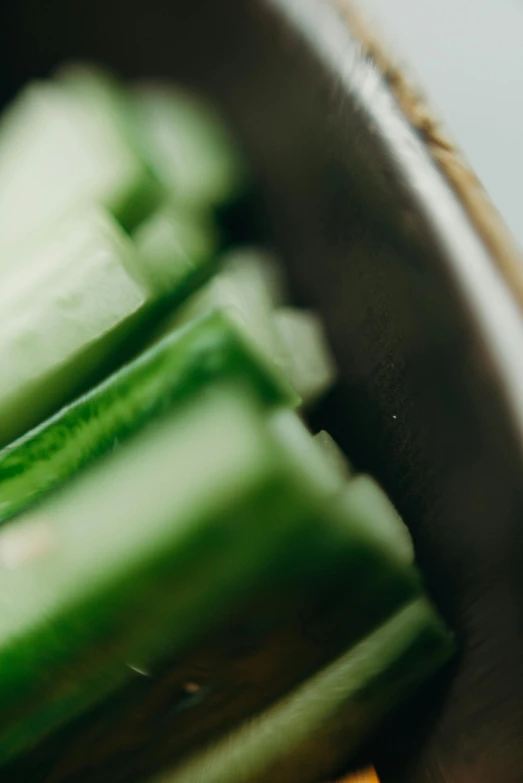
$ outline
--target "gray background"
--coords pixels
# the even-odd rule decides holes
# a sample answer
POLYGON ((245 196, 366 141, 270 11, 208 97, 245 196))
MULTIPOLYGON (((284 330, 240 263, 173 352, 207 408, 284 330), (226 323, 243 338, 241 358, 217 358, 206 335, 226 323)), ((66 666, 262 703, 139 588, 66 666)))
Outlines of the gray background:
POLYGON ((523 77, 523 3, 518 0, 360 0, 362 7, 376 23, 395 53, 408 63, 431 98, 432 103, 463 150, 523 249, 523 77))

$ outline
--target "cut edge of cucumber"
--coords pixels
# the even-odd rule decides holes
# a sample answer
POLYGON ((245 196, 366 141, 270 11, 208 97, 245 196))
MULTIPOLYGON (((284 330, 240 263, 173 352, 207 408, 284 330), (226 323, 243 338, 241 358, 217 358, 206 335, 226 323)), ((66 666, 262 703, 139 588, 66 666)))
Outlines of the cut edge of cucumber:
POLYGON ((331 774, 340 764, 345 762, 370 730, 418 685, 448 661, 454 650, 450 636, 428 602, 419 597, 399 610, 378 628, 286 697, 213 746, 197 754, 172 772, 157 779, 157 783, 260 783, 269 778, 281 783, 285 780, 298 780, 311 783, 331 774))
POLYGON ((156 419, 166 414, 169 408, 184 404, 189 390, 182 385, 190 381, 193 372, 193 393, 200 393, 215 382, 236 376, 238 384, 248 385, 267 405, 298 406, 300 401, 284 377, 237 325, 230 313, 217 311, 177 329, 83 395, 0 451, 0 523, 5 522, 75 475, 112 448, 114 442, 123 442, 156 419), (125 416, 125 405, 130 409, 125 416))

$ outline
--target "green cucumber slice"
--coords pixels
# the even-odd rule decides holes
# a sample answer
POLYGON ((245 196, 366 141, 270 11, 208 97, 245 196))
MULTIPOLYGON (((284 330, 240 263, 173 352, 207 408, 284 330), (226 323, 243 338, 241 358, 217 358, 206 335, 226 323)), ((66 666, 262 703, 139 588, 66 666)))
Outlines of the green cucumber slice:
POLYGON ((265 405, 297 405, 299 401, 285 379, 235 324, 226 311, 214 313, 173 332, 136 359, 34 430, 0 452, 0 522, 5 521, 124 441, 148 423, 196 394, 215 380, 230 380, 251 388, 265 405))
POLYGON ((29 237, 36 237, 70 211, 88 202, 95 202, 107 207, 126 229, 131 229, 157 204, 161 188, 155 177, 129 144, 118 117, 110 102, 95 93, 75 91, 59 83, 37 82, 27 87, 3 115, 0 125, 0 244, 5 258, 9 257, 9 251, 24 246, 29 237))
POLYGON ((233 200, 245 190, 247 177, 243 162, 226 129, 207 101, 172 85, 157 83, 140 85, 135 89, 136 119, 142 138, 142 148, 149 156, 149 162, 158 177, 169 190, 177 202, 198 208, 215 208, 233 200))
POLYGON ((274 316, 276 327, 286 349, 286 371, 291 383, 299 392, 306 404, 310 405, 322 396, 332 385, 336 377, 335 364, 328 345, 324 329, 320 319, 316 314, 309 311, 288 307, 280 307, 275 311, 274 316))
MULTIPOLYGON (((419 592, 419 583, 411 568, 398 567, 393 556, 375 544, 335 500, 311 463, 300 461, 295 435, 287 437, 288 428, 267 426, 266 412, 239 388, 216 388, 80 477, 52 499, 0 532, 0 592, 4 602, 0 620, 0 760, 5 761, 135 677, 137 668, 148 671, 165 655, 176 656, 256 592, 278 590, 291 579, 313 591, 326 580, 333 586, 350 583, 339 595, 356 607, 354 587, 358 585, 366 610, 359 616, 359 625, 368 626, 371 617, 382 615, 391 599, 390 578, 397 598, 419 592)), ((344 608, 342 627, 349 636, 355 632, 344 608)))
POLYGON ((347 485, 341 496, 341 502, 349 518, 359 520, 359 524, 365 529, 369 540, 382 547, 395 557, 398 564, 408 565, 414 563, 414 550, 412 540, 405 524, 386 495, 372 478, 363 474, 352 479, 347 485))
POLYGON ((132 244, 112 218, 100 210, 86 209, 64 222, 40 246, 11 267, 0 290, 0 354, 2 366, 2 383, 0 391, 0 444, 5 445, 53 412, 82 388, 92 373, 128 333, 150 300, 149 292, 139 282, 138 262, 132 244))
POLYGON ((223 260, 219 272, 190 298, 175 315, 175 321, 183 322, 219 307, 228 306, 236 310, 238 322, 267 355, 287 376, 306 406, 310 405, 329 388, 335 377, 334 365, 320 321, 313 313, 292 308, 276 306, 283 296, 283 287, 276 273, 272 257, 257 250, 240 249, 227 254, 223 260))
POLYGON ((445 663, 452 653, 452 644, 448 634, 426 600, 419 598, 406 605, 378 628, 284 699, 211 748, 202 752, 172 774, 161 777, 158 783, 314 783, 336 774, 365 737, 393 707, 445 663))
MULTIPOLYGON (((294 476, 294 483, 304 488, 308 481, 321 486, 322 508, 314 526, 301 523, 295 537, 275 553, 274 569, 258 590, 247 596, 235 610, 231 604, 223 622, 216 623, 182 654, 150 668, 135 660, 135 679, 121 692, 65 728, 6 770, 7 778, 39 783, 43 769, 52 768, 55 783, 90 783, 93 777, 101 783, 129 783, 179 762, 275 703, 381 624, 405 604, 420 595, 420 583, 414 569, 406 561, 401 547, 389 545, 398 528, 386 533, 383 521, 340 498, 318 473, 320 456, 311 454, 302 462, 303 451, 315 451, 311 438, 291 413, 269 415, 268 425, 277 442, 277 451, 294 476), (281 422, 285 414, 293 423, 281 422)), ((374 501, 370 509, 380 508, 374 501)))
POLYGON ((71 95, 73 99, 90 110, 91 114, 96 113, 111 126, 112 133, 118 133, 140 164, 143 174, 143 181, 141 187, 130 191, 128 197, 118 200, 114 209, 116 217, 129 232, 137 227, 165 197, 167 193, 149 165, 147 151, 142 148, 141 135, 137 126, 133 100, 126 86, 119 81, 112 73, 96 65, 83 63, 70 63, 61 67, 55 74, 55 84, 71 95))
POLYGON ((323 430, 314 436, 316 442, 321 449, 325 457, 328 462, 333 473, 338 474, 342 481, 348 481, 352 474, 352 468, 345 455, 329 433, 323 430))
POLYGON ((133 233, 133 239, 152 291, 158 295, 164 295, 182 289, 186 290, 191 281, 198 280, 211 272, 211 263, 214 259, 218 248, 217 230, 210 216, 189 211, 174 205, 168 204, 160 208, 147 218, 133 233))
POLYGON ((273 321, 274 303, 272 297, 272 289, 268 284, 264 271, 265 257, 255 251, 244 252, 234 250, 223 259, 219 272, 204 286, 189 299, 175 316, 175 321, 184 322, 222 307, 233 308, 240 323, 252 339, 256 341, 271 359, 277 363, 284 364, 284 349, 273 321))
POLYGON ((301 471, 305 465, 316 476, 316 480, 322 484, 326 493, 338 495, 344 491, 347 483, 345 478, 338 469, 333 469, 331 460, 327 458, 318 441, 316 436, 313 437, 300 417, 293 412, 283 408, 276 411, 270 418, 269 424, 275 437, 282 441, 282 448, 290 449, 291 455, 299 455, 297 470, 301 471))

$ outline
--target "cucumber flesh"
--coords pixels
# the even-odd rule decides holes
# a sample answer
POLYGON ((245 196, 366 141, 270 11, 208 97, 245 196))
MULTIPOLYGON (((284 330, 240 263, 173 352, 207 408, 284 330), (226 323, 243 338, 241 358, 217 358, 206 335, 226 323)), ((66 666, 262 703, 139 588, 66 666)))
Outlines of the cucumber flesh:
MULTIPOLYGON (((57 781, 85 783, 94 777, 102 783, 131 781, 145 778, 161 764, 174 763, 241 724, 275 702, 383 622, 401 606, 420 593, 411 580, 412 570, 398 565, 396 556, 367 536, 369 520, 349 519, 332 495, 325 495, 314 536, 303 522, 294 540, 278 550, 278 564, 262 587, 261 595, 248 597, 225 623, 210 627, 193 648, 158 667, 148 667, 136 660, 132 665, 151 674, 147 679, 135 672, 134 685, 54 736, 33 754, 28 754, 6 772, 8 778, 39 782, 44 764, 51 763, 57 781), (202 688, 193 698, 184 689, 188 682, 202 688), (336 523, 331 512, 337 505, 336 523)), ((307 481, 308 469, 300 477, 300 487, 307 481)), ((283 452, 280 438, 278 452, 283 452)))
POLYGON ((399 565, 408 565, 414 563, 414 550, 412 540, 406 526, 389 499, 373 478, 361 474, 350 481, 342 493, 341 500, 346 512, 353 520, 357 520, 368 537, 394 557, 399 565))
POLYGON ((29 237, 36 237, 71 210, 91 201, 106 206, 127 229, 131 229, 157 203, 160 187, 151 172, 130 147, 108 103, 67 89, 58 83, 42 82, 28 86, 5 113, 0 124, 0 234, 3 257, 8 258, 11 251, 24 246, 29 237))
POLYGON ((172 333, 108 379, 0 452, 0 523, 7 520, 127 439, 152 420, 192 397, 215 381, 228 379, 251 389, 265 405, 297 405, 299 401, 285 379, 257 348, 238 328, 226 312, 216 312, 172 333))
POLYGON ((393 707, 448 660, 453 649, 450 638, 428 603, 420 598, 408 604, 356 645, 284 699, 211 748, 199 754, 174 773, 162 777, 158 783, 315 783, 334 774, 350 757, 364 738, 393 707))
POLYGON ((301 418, 292 411, 286 409, 282 409, 275 412, 271 417, 269 424, 274 434, 282 443, 282 448, 289 449, 292 455, 299 455, 299 462, 297 469, 301 471, 304 465, 316 476, 316 480, 322 483, 326 493, 337 494, 343 492, 348 483, 338 469, 333 469, 331 460, 327 458, 316 437, 312 437, 301 418))
POLYGON ((127 196, 115 202, 115 215, 126 229, 130 231, 137 227, 166 196, 167 192, 149 164, 147 150, 142 148, 142 138, 136 123, 134 102, 126 86, 120 82, 112 73, 93 64, 73 63, 61 67, 55 74, 54 83, 68 93, 83 106, 90 109, 91 114, 96 112, 109 127, 106 131, 106 143, 111 134, 119 135, 130 151, 140 163, 143 175, 142 187, 131 190, 127 196))
POLYGON ((352 476, 352 468, 344 453, 328 432, 322 430, 314 436, 315 440, 328 462, 333 473, 338 474, 342 481, 346 481, 352 476))
POLYGON ((336 376, 335 364, 329 348, 321 321, 315 313, 290 307, 282 307, 275 310, 274 317, 276 327, 286 349, 285 369, 292 384, 299 392, 306 404, 310 405, 325 393, 332 385, 336 376))
MULTIPOLYGON (((219 275, 174 318, 185 325, 89 393, 0 452, 0 523, 60 486, 61 491, 0 532, 0 593, 5 597, 0 622, 0 763, 7 762, 76 716, 119 691, 136 675, 173 656, 178 661, 237 612, 262 606, 261 622, 274 621, 274 590, 289 590, 281 604, 299 610, 305 590, 336 601, 327 621, 337 643, 353 645, 346 654, 301 686, 313 658, 297 665, 293 692, 239 731, 177 770, 175 781, 244 783, 312 781, 336 766, 343 731, 351 749, 395 701, 449 655, 450 641, 427 603, 418 598, 421 588, 407 531, 377 485, 365 477, 347 482, 347 466, 326 435, 313 439, 299 417, 288 409, 267 413, 272 406, 298 405, 297 390, 309 405, 333 382, 334 370, 318 318, 282 305, 282 287, 269 262, 245 252, 229 257, 219 275), (65 481, 104 455, 105 459, 64 487, 65 481), (115 455, 107 454, 132 435, 137 440, 115 455), (207 314, 196 323, 186 323, 197 314, 207 314)), ((212 213, 245 188, 244 172, 219 124, 190 98, 163 88, 137 90, 131 97, 99 72, 80 69, 28 89, 0 127, 0 227, 5 259, 0 297, 0 347, 5 379, 0 396, 0 446, 9 443, 77 393, 157 300, 183 290, 209 271, 216 244, 212 213), (173 192, 165 202, 163 187, 173 192)), ((236 713, 239 722, 282 695, 264 696, 260 690, 250 711, 236 713)))
MULTIPOLYGON (((59 751, 61 768, 69 769, 68 763, 82 770, 82 759, 101 782, 108 779, 107 770, 125 762, 124 756, 133 747, 133 770, 146 769, 155 748, 168 746, 171 759, 179 759, 239 724, 283 696, 380 623, 421 591, 419 577, 410 562, 399 556, 393 537, 401 538, 394 523, 391 531, 384 530, 386 523, 372 515, 381 505, 373 501, 370 512, 346 500, 351 488, 338 475, 328 479, 328 466, 322 465, 323 453, 298 417, 290 412, 276 410, 268 415, 260 413, 260 442, 270 442, 272 468, 284 466, 286 481, 296 488, 295 503, 303 499, 302 512, 291 537, 280 541, 271 554, 271 569, 250 592, 253 574, 245 572, 241 586, 222 617, 217 613, 213 624, 200 614, 202 632, 195 645, 156 667, 147 655, 135 652, 127 658, 133 667, 129 689, 105 700, 78 723, 49 739, 42 752, 54 759, 62 743, 70 749, 64 756, 59 751), (195 709, 185 709, 182 694, 179 713, 168 696, 168 714, 162 713, 163 693, 174 693, 174 705, 178 704, 176 694, 189 678, 203 676, 202 701, 194 702, 195 709), (151 673, 149 697, 137 717, 135 701, 145 694, 136 688, 137 670, 151 673), (96 740, 114 733, 128 738, 124 747, 96 740), (160 704, 151 715, 151 701, 160 704)), ((277 500, 273 509, 259 509, 260 516, 240 510, 253 557, 268 524, 268 534, 286 518, 277 500)), ((221 441, 212 430, 212 442, 220 460, 222 449, 236 448, 224 424, 221 441)), ((39 755, 26 763, 35 768, 37 777, 27 777, 27 765, 21 760, 23 780, 39 780, 39 755)), ((180 481, 188 482, 188 473, 179 474, 168 452, 163 457, 180 481)), ((229 419, 237 405, 240 388, 236 381, 229 419)), ((214 384, 200 399, 211 401, 216 393, 214 384)), ((59 494, 52 505, 43 503, 39 511, 58 506, 59 494)), ((228 568, 235 570, 239 556, 236 551, 228 568)), ((135 773, 118 775, 118 780, 134 779, 135 773)), ((138 442, 122 450, 121 455, 134 448, 137 455, 138 442)), ((193 482, 194 492, 199 494, 200 477, 193 482)), ((67 773, 57 773, 57 780, 70 779, 67 773)), ((191 406, 200 410, 200 403, 192 396, 191 406)), ((197 572, 192 574, 194 586, 200 584, 197 572)), ((84 710, 80 693, 77 710, 84 710)), ((80 772, 74 780, 88 779, 80 772)), ((70 484, 69 495, 77 483, 70 484)))
POLYGON ((26 256, 7 274, 0 292, 0 355, 4 372, 0 396, 0 444, 5 445, 53 412, 84 384, 92 372, 110 353, 131 327, 149 300, 149 294, 138 281, 138 263, 132 244, 115 222, 100 210, 88 209, 80 212, 60 225, 37 250, 26 256))
POLYGON ((228 251, 224 266, 229 279, 236 282, 242 291, 251 292, 260 300, 267 309, 271 310, 275 307, 283 305, 288 297, 288 293, 281 264, 273 254, 266 250, 258 248, 241 247, 235 250, 228 251))
POLYGON ((338 469, 333 470, 331 461, 296 413, 288 410, 276 410, 270 417, 268 425, 297 476, 305 469, 315 476, 316 484, 321 485, 326 497, 331 496, 332 514, 337 513, 342 527, 351 538, 351 546, 357 549, 362 541, 375 552, 381 552, 384 558, 380 567, 372 567, 385 573, 390 569, 405 573, 414 566, 415 555, 411 537, 406 526, 387 496, 375 480, 365 475, 359 475, 347 481, 338 469))
MULTIPOLYGON (((0 532, 0 592, 5 602, 0 617, 0 760, 7 760, 136 676, 129 663, 147 671, 166 655, 176 656, 257 590, 265 591, 294 574, 299 583, 318 584, 335 573, 344 578, 363 591, 367 609, 360 619, 365 624, 374 611, 368 604, 375 594, 352 566, 363 559, 365 575, 385 588, 388 553, 375 546, 367 547, 358 530, 354 539, 351 521, 307 462, 300 463, 294 436, 290 439, 280 427, 268 428, 266 413, 252 397, 236 388, 217 389, 195 401, 74 481, 60 493, 0 532)), ((409 569, 395 567, 388 574, 399 593, 420 590, 409 569)), ((347 633, 354 632, 346 620, 347 633)))
POLYGON ((282 286, 275 272, 271 257, 256 251, 240 250, 227 255, 218 273, 183 305, 174 318, 181 322, 223 306, 234 308, 238 322, 249 335, 286 375, 305 405, 310 405, 330 387, 335 377, 334 365, 320 321, 313 313, 292 308, 275 306, 281 298, 282 286))
POLYGON ((244 329, 275 362, 283 363, 283 345, 273 321, 275 282, 273 275, 273 269, 265 254, 254 251, 242 251, 229 252, 221 263, 220 270, 207 284, 189 299, 175 316, 175 320, 184 322, 219 308, 228 307, 233 309, 244 329))
POLYGON ((201 101, 194 95, 166 84, 156 83, 137 87, 134 93, 137 123, 142 137, 142 149, 148 152, 150 165, 177 202, 196 208, 213 208, 235 199, 246 188, 246 172, 236 148, 227 131, 207 101, 201 101))
POLYGON ((153 213, 133 233, 133 239, 143 266, 148 283, 155 294, 164 295, 186 287, 190 280, 199 277, 209 270, 218 248, 217 230, 209 216, 188 211, 174 205, 167 204, 153 213))

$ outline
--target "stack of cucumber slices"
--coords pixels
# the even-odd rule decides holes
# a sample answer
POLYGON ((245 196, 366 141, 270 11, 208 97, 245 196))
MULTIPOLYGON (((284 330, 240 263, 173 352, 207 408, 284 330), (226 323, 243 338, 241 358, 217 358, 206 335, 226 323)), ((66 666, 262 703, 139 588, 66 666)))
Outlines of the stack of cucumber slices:
POLYGON ((304 415, 334 382, 335 368, 316 314, 290 306, 278 262, 264 249, 231 245, 220 220, 228 206, 245 198, 250 180, 233 143, 207 103, 174 86, 157 83, 126 87, 99 69, 77 65, 60 70, 51 80, 29 85, 5 112, 0 128, 0 518, 0 771, 27 781, 167 781, 181 783, 319 783, 341 770, 359 744, 388 712, 450 657, 453 642, 424 594, 407 530, 379 486, 369 477, 356 475, 328 433, 311 434, 304 415), (112 732, 121 741, 109 744, 98 741, 112 732))

